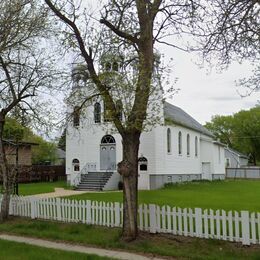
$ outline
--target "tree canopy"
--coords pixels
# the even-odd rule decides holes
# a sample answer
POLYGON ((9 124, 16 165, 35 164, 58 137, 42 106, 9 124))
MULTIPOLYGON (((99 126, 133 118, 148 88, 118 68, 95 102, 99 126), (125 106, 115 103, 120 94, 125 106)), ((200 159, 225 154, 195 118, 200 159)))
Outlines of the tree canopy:
POLYGON ((235 149, 245 154, 250 156, 251 163, 255 164, 260 163, 260 106, 255 107, 248 110, 243 110, 230 116, 214 116, 211 121, 212 122, 207 122, 205 126, 212 131, 215 136, 222 142, 226 144, 230 147, 235 149))

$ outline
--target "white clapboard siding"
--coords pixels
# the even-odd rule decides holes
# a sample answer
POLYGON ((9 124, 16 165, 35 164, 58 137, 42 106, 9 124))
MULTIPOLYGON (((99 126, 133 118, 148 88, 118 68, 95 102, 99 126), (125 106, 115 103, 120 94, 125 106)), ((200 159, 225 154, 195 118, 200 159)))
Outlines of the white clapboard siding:
MULTIPOLYGON (((194 237, 209 238, 241 242, 245 245, 256 244, 260 244, 260 213, 244 211, 239 212, 235 211, 216 210, 195 208, 196 209, 175 207, 165 206, 160 206, 152 204, 146 205, 147 204, 139 205, 138 212, 138 223, 140 230, 152 233, 170 233, 176 235, 181 235, 194 237)), ((98 225, 110 227, 122 227, 123 223, 123 207, 122 203, 101 202, 88 200, 84 201, 80 201, 57 198, 41 198, 17 196, 12 196, 10 202, 10 215, 26 217, 33 219, 46 219, 72 223, 70 222, 98 225)), ((3 197, 0 194, 0 205, 3 197)))

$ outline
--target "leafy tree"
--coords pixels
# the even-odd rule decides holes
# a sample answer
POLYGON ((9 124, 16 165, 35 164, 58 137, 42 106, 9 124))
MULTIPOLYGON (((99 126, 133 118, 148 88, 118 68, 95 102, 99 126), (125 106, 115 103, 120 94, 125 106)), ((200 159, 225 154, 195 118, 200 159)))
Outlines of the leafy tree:
POLYGON ((39 145, 32 148, 32 163, 34 164, 38 164, 55 163, 55 162, 57 159, 56 152, 57 146, 53 143, 45 141, 42 137, 38 136, 34 136, 31 140, 39 145))
POLYGON ((228 146, 232 147, 233 143, 232 134, 233 136, 232 128, 233 130, 233 117, 231 116, 223 116, 217 115, 212 117, 211 122, 207 122, 205 125, 205 127, 209 129, 215 136, 215 137, 223 143, 227 144, 228 146))
POLYGON ((15 119, 10 118, 6 118, 3 133, 3 138, 9 140, 17 141, 21 141, 24 137, 25 133, 25 128, 18 123, 15 119))
POLYGON ((39 1, 15 0, 2 0, 0 3, 0 94, 0 173, 3 178, 3 190, 4 194, 1 206, 0 222, 8 218, 10 193, 12 188, 11 177, 12 172, 7 163, 3 144, 4 130, 4 126, 6 122, 6 117, 11 114, 22 115, 26 114, 29 117, 40 120, 45 117, 39 117, 40 108, 43 99, 37 99, 38 96, 46 92, 47 88, 53 86, 55 75, 53 67, 53 59, 42 46, 42 40, 50 35, 49 26, 49 22, 46 9, 39 1))
POLYGON ((254 165, 256 165, 257 161, 260 161, 260 106, 257 106, 247 111, 243 110, 231 116, 214 116, 210 122, 206 123, 206 127, 213 132, 214 135, 222 142, 229 145, 229 147, 233 148, 237 150, 250 156, 254 165))
MULTIPOLYGON (((153 82, 155 72, 156 57, 154 49, 156 42, 163 43, 168 34, 168 29, 172 28, 170 34, 182 35, 186 29, 190 31, 192 26, 198 18, 197 3, 190 1, 170 1, 156 0, 152 1, 138 0, 128 0, 110 1, 103 5, 99 27, 92 27, 92 22, 98 18, 91 19, 92 14, 87 14, 87 8, 81 17, 80 8, 74 5, 74 1, 58 1, 44 0, 54 13, 66 26, 63 42, 67 44, 65 48, 72 48, 80 53, 92 81, 95 85, 95 92, 92 97, 101 96, 105 103, 110 119, 122 137, 123 151, 123 159, 118 165, 118 171, 122 176, 124 185, 123 194, 124 205, 123 236, 125 240, 134 240, 137 235, 137 207, 138 153, 141 134, 151 114, 146 112, 153 92, 161 87, 153 82), (113 48, 116 53, 123 53, 131 67, 128 71, 128 84, 124 84, 120 87, 120 80, 113 80, 113 87, 111 83, 110 74, 99 75, 96 69, 96 62, 105 49, 104 47, 113 48), (115 92, 125 93, 130 101, 128 105, 122 104, 126 112, 125 120, 121 122, 116 104, 118 97, 115 92)), ((80 112, 90 98, 86 97, 78 108, 80 112)))
POLYGON ((234 145, 233 143, 234 148, 246 154, 250 155, 253 164, 256 165, 258 160, 260 162, 260 105, 247 111, 241 111, 233 115, 233 119, 234 145))

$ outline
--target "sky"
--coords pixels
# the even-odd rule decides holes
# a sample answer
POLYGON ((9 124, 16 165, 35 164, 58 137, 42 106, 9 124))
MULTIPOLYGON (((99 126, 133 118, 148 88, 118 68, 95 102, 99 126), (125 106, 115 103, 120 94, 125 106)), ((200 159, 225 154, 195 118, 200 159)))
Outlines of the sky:
POLYGON ((165 54, 166 59, 173 58, 173 68, 171 74, 172 78, 177 77, 178 79, 174 87, 181 90, 168 101, 173 104, 180 107, 202 124, 211 120, 211 117, 215 115, 230 115, 241 110, 247 110, 255 106, 260 99, 260 91, 252 93, 250 96, 242 97, 246 92, 245 88, 238 87, 236 83, 239 79, 249 76, 252 70, 252 66, 247 63, 241 64, 235 63, 231 64, 227 70, 218 73, 214 67, 210 72, 208 67, 201 69, 195 63, 198 57, 194 54, 184 53, 178 50, 162 47, 162 50, 165 54))

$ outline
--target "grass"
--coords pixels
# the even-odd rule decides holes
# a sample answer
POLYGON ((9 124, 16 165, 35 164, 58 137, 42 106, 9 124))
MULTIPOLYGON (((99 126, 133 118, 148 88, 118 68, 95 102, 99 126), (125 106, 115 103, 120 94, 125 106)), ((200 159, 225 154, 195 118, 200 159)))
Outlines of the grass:
MULTIPOLYGON (((58 181, 56 182, 45 182, 29 183, 25 183, 19 184, 19 188, 18 186, 19 191, 19 195, 24 195, 22 196, 30 195, 54 192, 55 188, 62 188, 69 189, 71 188, 67 185, 66 181, 58 181)), ((0 186, 0 190, 1 192, 1 188, 0 186)))
MULTIPOLYGON (((188 207, 197 207, 210 209, 239 210, 246 210, 254 212, 260 212, 260 180, 227 180, 223 181, 204 182, 205 181, 174 184, 159 190, 143 191, 139 191, 139 203, 145 203, 147 204, 152 203, 160 205, 178 206, 183 208, 188 207)), ((85 199, 110 202, 122 202, 122 192, 101 192, 97 193, 87 193, 75 196, 70 196, 69 198, 78 200, 85 199)))
POLYGON ((120 238, 120 229, 91 226, 83 224, 72 224, 58 223, 47 221, 32 220, 19 218, 13 218, 0 225, 0 232, 35 237, 57 241, 66 241, 71 243, 96 246, 109 249, 120 249, 153 255, 166 256, 170 258, 175 257, 179 259, 254 259, 260 259, 260 247, 258 246, 244 247, 240 244, 223 241, 194 238, 190 238, 178 236, 141 233, 139 238, 135 241, 130 243, 123 242, 120 238))
POLYGON ((93 260, 110 259, 108 258, 101 257, 94 255, 90 255, 81 253, 62 251, 63 250, 48 249, 41 247, 30 245, 28 245, 24 243, 20 243, 3 240, 0 240, 0 242, 1 254, 0 259, 11 260, 33 260, 37 259, 42 260, 52 260, 54 259, 73 260, 75 259, 84 260, 86 259, 93 260))

